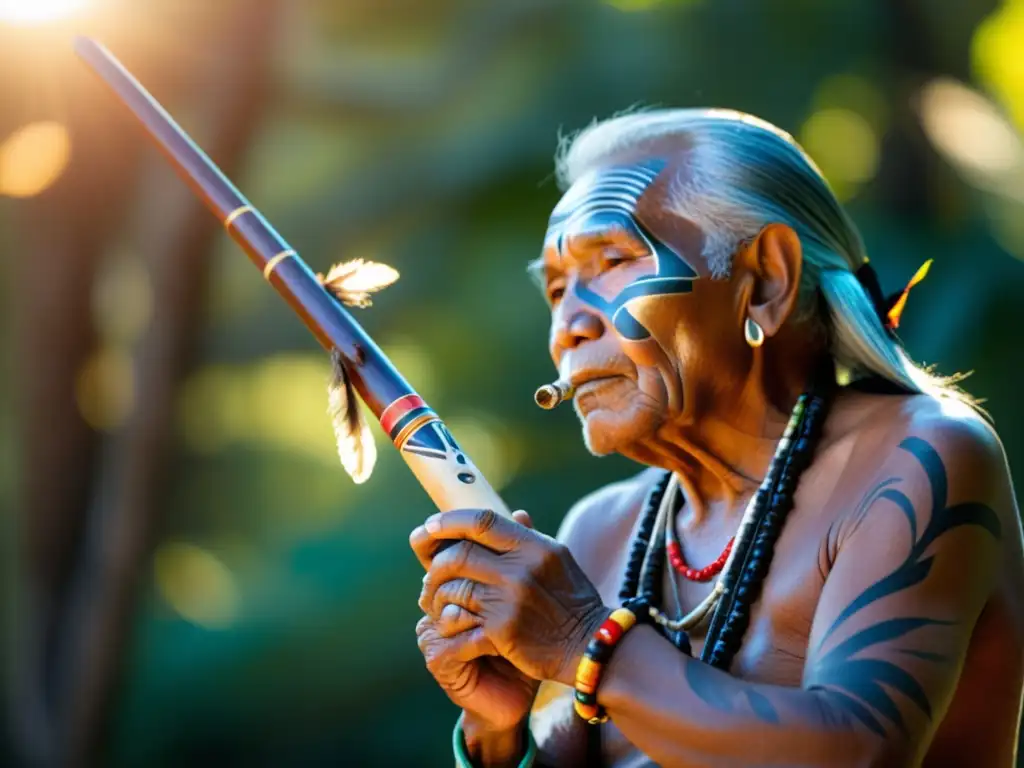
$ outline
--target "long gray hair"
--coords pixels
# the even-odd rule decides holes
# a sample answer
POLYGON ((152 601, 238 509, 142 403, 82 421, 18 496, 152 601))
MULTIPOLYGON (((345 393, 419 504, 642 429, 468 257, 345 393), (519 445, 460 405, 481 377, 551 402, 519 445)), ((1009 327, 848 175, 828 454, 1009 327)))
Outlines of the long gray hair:
POLYGON ((912 392, 970 400, 954 386, 955 379, 939 377, 914 364, 899 343, 884 328, 870 298, 854 273, 867 261, 863 242, 853 222, 841 207, 817 166, 789 134, 758 118, 735 111, 712 109, 676 109, 634 112, 601 121, 562 141, 555 163, 559 182, 564 190, 585 173, 647 146, 677 146, 688 151, 687 174, 671 183, 666 208, 700 226, 705 235, 704 254, 715 277, 727 277, 739 241, 756 235, 768 223, 784 223, 796 232, 802 245, 803 265, 797 319, 823 323, 841 381, 875 374, 912 392), (819 292, 828 311, 822 313, 819 292))

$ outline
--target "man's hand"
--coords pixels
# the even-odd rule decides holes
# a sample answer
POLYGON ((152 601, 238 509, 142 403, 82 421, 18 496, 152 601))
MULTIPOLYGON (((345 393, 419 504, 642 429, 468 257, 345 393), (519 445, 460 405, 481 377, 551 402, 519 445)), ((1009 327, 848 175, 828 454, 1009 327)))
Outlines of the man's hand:
POLYGON ((508 662, 495 656, 486 639, 478 640, 471 630, 459 632, 459 625, 444 618, 437 620, 425 615, 417 624, 416 629, 419 647, 424 656, 429 671, 454 704, 462 708, 480 729, 495 734, 514 731, 524 725, 530 711, 539 683, 523 674, 508 662))
POLYGON ((589 639, 608 613, 595 587, 591 584, 564 545, 530 528, 526 513, 516 513, 515 520, 507 520, 488 510, 458 510, 432 516, 410 536, 413 547, 428 570, 418 605, 434 623, 443 619, 463 646, 461 657, 501 655, 532 680, 554 680, 572 686, 577 665, 589 639))
MULTIPOLYGON (((464 729, 468 740, 478 735, 496 737, 504 733, 512 734, 511 744, 507 745, 511 753, 517 752, 521 738, 539 683, 523 674, 507 661, 495 655, 493 649, 486 640, 482 643, 467 636, 467 631, 479 626, 479 620, 455 606, 450 606, 436 619, 427 614, 417 623, 416 630, 419 647, 424 656, 428 669, 440 686, 454 703, 465 711, 464 729)), ((429 571, 430 560, 437 548, 437 542, 425 535, 424 528, 418 527, 411 536, 410 542, 423 567, 429 571)), ((533 527, 526 512, 516 512, 517 520, 524 525, 533 527)))

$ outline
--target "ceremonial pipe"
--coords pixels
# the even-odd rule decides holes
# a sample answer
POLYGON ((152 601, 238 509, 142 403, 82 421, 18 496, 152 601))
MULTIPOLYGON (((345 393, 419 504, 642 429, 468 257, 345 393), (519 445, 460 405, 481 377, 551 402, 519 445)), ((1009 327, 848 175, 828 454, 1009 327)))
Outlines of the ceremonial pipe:
POLYGON ((575 388, 570 379, 570 359, 571 351, 565 350, 560 358, 559 371, 559 378, 554 382, 543 385, 536 390, 534 397, 536 403, 539 407, 549 410, 571 399, 575 393, 575 388))
POLYGON ((534 397, 536 403, 539 407, 549 410, 566 401, 572 397, 575 391, 570 381, 564 378, 560 378, 554 382, 543 385, 536 390, 534 397))
POLYGON ((403 378, 372 339, 341 304, 324 287, 298 254, 199 148, 165 110, 107 49, 89 38, 77 38, 74 50, 117 95, 199 198, 218 219, 328 352, 337 351, 351 383, 440 511, 464 508, 484 508, 509 516, 506 505, 459 446, 438 416, 403 378))

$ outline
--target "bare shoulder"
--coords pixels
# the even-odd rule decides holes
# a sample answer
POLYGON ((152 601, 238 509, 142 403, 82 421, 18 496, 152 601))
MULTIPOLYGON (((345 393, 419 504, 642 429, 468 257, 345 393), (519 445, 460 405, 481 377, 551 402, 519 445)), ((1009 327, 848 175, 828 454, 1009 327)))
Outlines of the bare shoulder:
POLYGON ((943 473, 948 484, 947 491, 957 490, 962 494, 984 497, 976 500, 989 503, 1012 502, 1012 494, 1008 494, 1009 486, 1009 472, 1003 446, 993 426, 969 405, 955 400, 940 400, 925 394, 898 398, 893 416, 888 422, 888 442, 900 451, 895 454, 896 461, 903 457, 899 453, 912 454, 918 463, 927 455, 942 465, 930 467, 932 473, 943 473))
POLYGON ((886 495, 885 489, 896 483, 914 498, 919 498, 926 509, 961 504, 983 505, 993 511, 1006 530, 1018 529, 1016 505, 1004 450, 996 431, 984 417, 968 405, 954 400, 941 400, 925 395, 893 397, 867 404, 862 422, 853 430, 858 449, 854 453, 863 471, 857 472, 863 487, 864 499, 851 511, 853 525, 859 525, 864 515, 870 515, 870 505, 863 503, 886 495))
POLYGON ((1006 469, 1005 456, 1001 442, 993 426, 977 411, 967 404, 954 400, 940 400, 926 395, 918 395, 907 398, 903 408, 906 417, 898 424, 909 436, 916 435, 933 442, 937 450, 958 457, 978 459, 999 469, 1006 469))
POLYGON ((661 470, 648 468, 629 478, 606 485, 584 496, 568 511, 559 528, 557 538, 567 546, 582 568, 589 574, 600 568, 607 555, 628 540, 636 519, 647 493, 658 477, 661 470))

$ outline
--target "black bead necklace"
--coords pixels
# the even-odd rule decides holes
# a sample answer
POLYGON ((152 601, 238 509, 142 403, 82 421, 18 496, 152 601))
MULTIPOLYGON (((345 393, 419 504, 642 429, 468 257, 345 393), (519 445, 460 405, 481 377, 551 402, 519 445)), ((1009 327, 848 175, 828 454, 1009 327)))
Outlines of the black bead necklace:
POLYGON ((801 474, 810 465, 827 411, 827 401, 822 395, 812 392, 808 398, 797 437, 786 454, 769 496, 766 492, 762 504, 763 514, 759 515, 749 546, 742 559, 737 558, 737 566, 725 581, 725 593, 710 623, 702 657, 703 661, 715 667, 727 670, 739 649, 749 624, 751 608, 758 599, 774 553, 774 548, 787 516, 793 507, 796 488, 801 474))
MULTIPOLYGON (((827 387, 814 387, 799 399, 784 437, 737 535, 734 550, 715 589, 720 591, 705 641, 702 660, 721 669, 727 669, 739 648, 749 623, 751 607, 758 597, 786 516, 791 509, 799 475, 809 465, 827 410, 827 398, 819 392, 832 390, 827 387)), ((648 494, 636 536, 632 544, 620 595, 623 605, 633 610, 641 621, 653 621, 662 633, 682 652, 692 654, 689 639, 681 621, 669 622, 657 608, 662 602, 663 571, 666 559, 665 538, 656 529, 662 504, 671 482, 671 472, 664 472, 648 494)), ((675 500, 676 508, 668 517, 667 524, 672 524, 683 495, 677 490, 675 500)))

